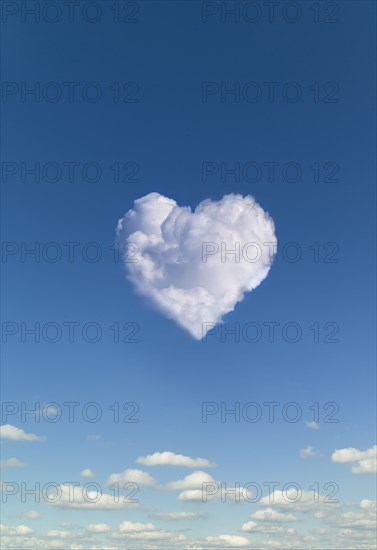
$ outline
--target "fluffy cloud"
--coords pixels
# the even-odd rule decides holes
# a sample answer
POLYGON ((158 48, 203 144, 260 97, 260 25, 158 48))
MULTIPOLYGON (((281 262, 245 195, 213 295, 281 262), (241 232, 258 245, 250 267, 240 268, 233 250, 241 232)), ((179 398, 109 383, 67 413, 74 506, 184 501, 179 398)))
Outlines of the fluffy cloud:
POLYGON ((4 425, 0 426, 0 437, 6 439, 17 441, 43 441, 46 439, 31 433, 27 433, 23 430, 14 426, 9 424, 4 425))
POLYGON ((220 484, 213 479, 208 473, 201 471, 194 471, 193 473, 188 475, 183 479, 171 482, 162 487, 165 489, 170 490, 177 490, 182 491, 177 498, 182 501, 199 502, 206 502, 216 498, 220 498, 224 495, 225 500, 234 500, 238 502, 251 497, 251 492, 240 486, 234 487, 226 487, 226 492, 221 490, 220 484))
POLYGON ((127 469, 121 473, 114 473, 110 475, 107 482, 109 485, 115 483, 135 483, 141 486, 151 486, 155 484, 154 478, 148 473, 141 470, 135 469, 127 469))
POLYGON ((1 535, 12 536, 20 536, 27 535, 33 532, 33 530, 27 526, 23 525, 11 526, 6 526, 2 524, 1 523, 0 528, 1 535))
POLYGON ((106 533, 110 531, 110 527, 107 524, 103 523, 100 523, 96 524, 92 524, 88 525, 87 530, 88 532, 92 533, 96 533, 100 534, 102 533, 106 533))
POLYGON ((31 510, 21 514, 20 517, 21 517, 28 520, 36 520, 40 518, 41 516, 39 512, 35 510, 31 510))
POLYGON ((50 530, 47 534, 48 537, 60 539, 73 539, 77 538, 77 534, 73 532, 65 530, 50 530))
POLYGON ((89 491, 91 490, 84 491, 82 487, 68 484, 64 484, 54 488, 48 496, 48 504, 58 507, 78 509, 98 510, 115 509, 129 508, 137 506, 137 504, 129 501, 124 502, 124 498, 116 498, 114 494, 104 494, 99 486, 97 490, 89 491))
POLYGON ((166 465, 175 466, 180 466, 190 468, 196 468, 200 467, 203 468, 216 466, 208 460, 203 458, 192 458, 187 456, 166 451, 167 452, 155 452, 154 454, 145 456, 138 457, 136 461, 137 463, 148 466, 166 465))
POLYGON ((145 523, 137 522, 123 521, 118 527, 118 531, 122 533, 129 532, 136 532, 153 531, 157 528, 151 523, 143 524, 145 523))
POLYGON ((267 508, 262 510, 259 510, 250 516, 251 518, 263 521, 274 522, 290 522, 297 521, 297 518, 292 514, 287 514, 279 512, 271 508, 267 508))
POLYGON ((331 457, 333 462, 342 463, 355 463, 352 467, 352 472, 356 474, 373 474, 377 472, 377 444, 365 451, 361 451, 355 448, 347 448, 334 451, 331 457))
POLYGON ((204 483, 215 483, 215 481, 208 473, 200 471, 195 471, 181 480, 171 482, 165 485, 165 488, 169 490, 182 490, 201 489, 204 483))
POLYGON ((207 548, 241 548, 248 547, 252 544, 247 538, 242 536, 226 535, 220 535, 216 537, 211 536, 207 536, 204 541, 202 541, 203 546, 207 548))
POLYGON ((10 459, 2 460, 1 461, 1 469, 6 470, 4 469, 19 468, 25 467, 25 464, 15 458, 8 458, 10 459))
POLYGON ((173 200, 156 193, 151 193, 135 201, 134 206, 117 224, 117 240, 124 253, 124 259, 129 278, 139 293, 149 298, 163 313, 189 332, 195 339, 201 339, 212 326, 221 322, 224 315, 229 312, 244 298, 245 293, 255 289, 266 278, 272 262, 277 241, 274 232, 274 223, 267 213, 257 204, 253 197, 232 194, 226 195, 219 201, 206 200, 200 203, 193 213, 190 207, 181 207, 173 200), (238 255, 230 254, 230 250, 236 250, 238 255))
POLYGON ((264 524, 260 525, 255 522, 252 521, 245 523, 241 526, 241 531, 245 532, 265 534, 274 535, 283 535, 292 536, 296 534, 296 530, 292 528, 286 529, 280 526, 271 524, 264 524))
POLYGON ((368 500, 361 500, 359 510, 347 512, 340 515, 325 515, 323 519, 329 525, 336 527, 341 527, 350 529, 375 530, 376 526, 376 501, 368 500))
MULTIPOLYGON (((187 540, 186 536, 181 534, 166 530, 159 530, 151 523, 147 523, 123 521, 118 527, 117 531, 113 533, 112 538, 117 539, 125 539, 137 541, 164 541, 164 544, 169 543, 175 543, 175 544, 183 542, 187 540)), ((155 545, 153 548, 157 548, 155 545)))
POLYGON ((364 499, 360 502, 360 507, 361 509, 366 510, 377 511, 377 502, 372 500, 364 499))
POLYGON ((90 478, 94 475, 91 469, 88 468, 81 471, 80 475, 85 478, 90 478))
POLYGON ((259 504, 271 507, 271 505, 281 508, 288 508, 304 512, 314 510, 318 511, 320 509, 332 510, 336 509, 339 505, 335 495, 332 498, 332 500, 326 500, 326 496, 320 494, 316 494, 312 491, 300 490, 296 490, 295 488, 291 488, 284 491, 280 490, 276 490, 261 499, 259 504))
POLYGON ((358 464, 353 466, 351 471, 355 474, 376 474, 377 472, 377 458, 371 458, 369 459, 363 459, 359 461, 358 460, 358 464))
POLYGON ((208 517, 205 515, 192 512, 169 512, 165 513, 159 512, 154 513, 149 516, 154 519, 161 520, 165 520, 172 521, 185 519, 202 519, 208 517))

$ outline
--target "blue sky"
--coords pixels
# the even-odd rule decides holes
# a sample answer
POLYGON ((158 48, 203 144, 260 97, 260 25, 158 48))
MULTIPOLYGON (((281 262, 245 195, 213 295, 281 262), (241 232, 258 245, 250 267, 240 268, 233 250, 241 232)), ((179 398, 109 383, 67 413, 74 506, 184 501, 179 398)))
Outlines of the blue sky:
POLYGON ((8 496, 3 517, 5 548, 136 549, 264 548, 335 549, 373 549, 374 534, 370 528, 375 494, 373 447, 375 443, 375 163, 375 5, 371 2, 338 1, 335 16, 320 2, 320 23, 315 23, 309 1, 297 2, 303 15, 293 24, 283 19, 287 2, 281 2, 271 22, 263 2, 260 22, 250 23, 242 13, 238 24, 223 13, 224 3, 178 2, 118 3, 124 17, 136 17, 135 23, 115 23, 109 2, 94 2, 96 11, 77 11, 71 24, 65 11, 55 24, 24 13, 24 2, 9 2, 3 12, 2 167, 3 229, 3 401, 14 404, 14 414, 2 417, 2 424, 12 425, 3 431, 3 480, 17 485, 17 494, 8 496), (221 327, 202 343, 162 314, 149 298, 138 296, 113 251, 116 224, 140 197, 156 192, 193 209, 206 198, 219 202, 225 194, 251 195, 273 219, 279 249, 266 279, 224 318, 227 329, 253 322, 262 328, 261 340, 255 343, 228 337, 221 342, 221 327), (96 482, 107 495, 109 475, 129 470, 126 482, 139 480, 138 507, 111 507, 104 497, 93 508, 83 509, 79 499, 58 507, 22 494, 22 485, 96 482), (220 495, 206 503, 181 496, 184 490, 199 490, 192 477, 175 490, 167 484, 183 479, 198 470, 231 487, 256 482, 268 498, 267 482, 298 483, 305 495, 294 505, 264 502, 221 502, 220 495), (254 401, 264 413, 255 424, 217 413, 202 422, 202 406, 209 402, 231 409, 254 401), (52 323, 63 332, 56 344, 29 335, 22 341, 23 323, 28 327, 52 323), (38 410, 53 401, 62 412, 61 420, 49 423, 41 412, 21 417, 22 408, 38 410), (203 97, 203 82, 214 89, 240 85, 240 99, 218 93, 203 97), (281 328, 295 322, 303 331, 298 343, 285 342, 281 328), (303 252, 299 262, 289 262, 281 250, 292 241, 303 252), (248 182, 241 170, 250 162, 262 169, 259 182, 248 182), (282 410, 292 401, 303 413, 296 423, 287 421, 282 410), (303 170, 299 182, 288 182, 283 169, 289 162, 303 170), (89 343, 81 331, 88 322, 102 330, 97 342, 89 343), (267 520, 253 515, 267 508, 296 517, 267 520), (114 422, 114 403, 120 404, 121 416, 134 411, 137 422, 114 422), (323 506, 323 496, 330 493, 329 482, 337 485, 339 504, 323 506), (136 342, 114 342, 114 327, 119 325, 122 339, 137 327, 136 342), (230 174, 221 180, 221 163, 229 168, 239 163, 241 174, 239 182, 230 174), (88 422, 86 405, 94 402, 103 415, 98 422, 88 422), (247 102, 248 83, 257 83, 262 93, 259 101, 247 102), (217 463, 208 469, 184 458, 173 466, 174 454, 217 463), (46 261, 46 243, 63 254, 57 262, 46 261), (322 501, 315 503, 305 494, 318 482, 322 501), (274 341, 270 343, 265 322, 279 323, 274 341), (22 252, 37 243, 41 250, 40 261, 22 252), (277 402, 275 420, 269 423, 266 402, 277 402), (40 87, 40 102, 24 90, 37 82, 40 87), (94 243, 102 258, 91 263, 88 243, 94 243), (23 169, 40 163, 40 182, 23 169), (73 343, 69 341, 66 322, 78 324, 73 343), (295 102, 287 101, 285 93, 300 89, 303 95, 295 102), (66 402, 77 402, 73 422, 69 422, 66 402), (319 408, 319 423, 310 428, 304 423, 314 421, 313 403, 319 408), (69 261, 66 242, 77 243, 73 260, 69 261), (338 342, 323 342, 336 325, 338 342), (334 402, 336 423, 323 422, 332 409, 334 402), (58 182, 49 181, 55 168, 63 172, 58 182), (276 96, 271 100, 266 82, 274 82, 276 96), (170 452, 166 465, 158 465, 161 452, 170 452), (195 514, 187 518, 160 515, 180 512, 195 514), (277 163, 273 181, 268 181, 270 163, 277 163), (203 178, 209 162, 218 172, 203 178), (54 102, 45 101, 54 91, 63 94, 54 102), (136 460, 152 454, 152 466, 136 460), (66 82, 76 82, 70 101, 66 82), (98 102, 87 101, 97 91, 103 94, 98 102), (25 433, 37 435, 45 440, 28 441, 25 433), (69 181, 68 165, 75 168, 74 181, 69 181), (319 327, 319 342, 314 342, 314 323, 319 327), (123 181, 114 181, 118 163, 123 181), (93 477, 80 476, 84 469, 91 469, 93 477), (99 13, 97 23, 86 20, 99 13), (13 457, 25 466, 14 467, 13 457))

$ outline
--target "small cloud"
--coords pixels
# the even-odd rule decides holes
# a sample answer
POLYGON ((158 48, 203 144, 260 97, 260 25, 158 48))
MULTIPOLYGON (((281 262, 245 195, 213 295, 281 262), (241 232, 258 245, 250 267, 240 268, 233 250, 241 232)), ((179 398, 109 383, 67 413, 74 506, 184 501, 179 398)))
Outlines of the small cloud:
POLYGON ((319 429, 319 423, 314 421, 308 422, 306 422, 308 421, 304 422, 307 428, 314 429, 316 430, 319 429))
POLYGON ((291 528, 286 529, 282 526, 271 524, 267 524, 265 523, 260 525, 252 521, 248 521, 250 522, 244 523, 241 527, 241 531, 251 533, 255 533, 273 535, 277 535, 284 536, 282 535, 292 536, 296 535, 295 529, 291 528))
POLYGON ((92 478, 94 474, 93 473, 91 469, 88 468, 81 471, 80 475, 85 478, 92 478))
POLYGON ((120 533, 133 532, 140 532, 153 531, 157 528, 151 523, 143 524, 145 523, 136 522, 124 521, 119 525, 118 530, 120 533))
POLYGON ((276 489, 268 495, 261 498, 259 505, 271 507, 271 502, 276 507, 280 509, 288 509, 305 512, 311 511, 316 512, 320 510, 333 510, 339 506, 338 500, 326 500, 325 496, 321 494, 317 495, 319 499, 317 503, 313 497, 313 493, 312 491, 301 489, 298 496, 298 489, 293 487, 284 491, 276 489))
POLYGON ((191 458, 191 457, 166 451, 167 452, 156 452, 152 455, 142 456, 137 458, 136 462, 148 466, 156 466, 161 465, 180 466, 190 468, 195 468, 199 467, 203 468, 216 466, 216 464, 212 463, 208 460, 203 458, 191 458))
POLYGON ((23 525, 12 526, 0 525, 0 529, 1 535, 6 536, 22 536, 27 535, 33 532, 33 531, 30 527, 23 525))
POLYGON ((96 510, 111 510, 126 508, 133 508, 138 506, 138 499, 128 500, 124 498, 115 499, 114 494, 105 494, 100 489, 90 490, 86 491, 86 494, 75 485, 67 483, 51 490, 51 495, 56 496, 58 490, 59 496, 60 497, 57 501, 49 500, 49 494, 47 502, 50 506, 75 509, 96 510))
POLYGON ((6 439, 17 441, 45 441, 46 438, 42 437, 36 435, 31 433, 27 433, 23 430, 14 426, 9 424, 4 425, 0 426, 0 437, 6 439))
MULTIPOLYGON (((181 491, 178 495, 177 499, 181 501, 200 502, 204 502, 217 498, 221 498, 220 484, 213 479, 207 472, 201 471, 195 471, 181 479, 168 483, 160 488, 175 491, 181 491)), ((250 491, 240 486, 238 487, 227 487, 228 498, 236 501, 240 501, 251 496, 250 491)))
POLYGON ((218 549, 223 548, 243 548, 251 546, 250 540, 245 537, 241 536, 229 535, 221 535, 217 536, 207 536, 203 541, 203 545, 218 549))
POLYGON ((127 469, 121 473, 114 473, 109 476, 107 483, 110 485, 114 483, 135 483, 140 486, 151 486, 156 483, 153 477, 148 473, 144 471, 136 469, 127 469))
POLYGON ((377 459, 375 458, 368 458, 358 461, 357 465, 353 466, 351 471, 355 474, 376 474, 377 472, 377 459))
POLYGON ((30 511, 20 514, 20 518, 21 517, 24 519, 31 520, 35 520, 40 519, 41 516, 39 512, 35 510, 30 510, 30 511))
POLYGON ((317 456, 318 456, 319 453, 314 451, 312 446, 308 446, 308 447, 299 450, 299 456, 304 459, 307 458, 311 458, 317 456))
POLYGON ((107 524, 103 523, 98 523, 96 524, 92 524, 88 525, 87 530, 88 532, 93 533, 106 533, 110 531, 110 527, 107 524))
POLYGON ((1 461, 0 465, 3 470, 15 468, 22 468, 26 466, 26 464, 15 458, 10 458, 5 460, 1 460, 1 461))
POLYGON ((377 509, 377 504, 375 500, 363 499, 360 503, 360 508, 364 510, 376 511, 377 509))
POLYGON ((274 522, 292 522, 297 521, 297 517, 292 514, 279 512, 270 508, 259 510, 250 516, 251 518, 256 519, 261 521, 274 522))
POLYGON ((373 474, 377 473, 377 445, 376 445, 364 451, 361 451, 355 448, 346 448, 334 451, 331 456, 332 462, 343 463, 354 463, 351 470, 355 474, 373 474))
POLYGON ((215 483, 215 481, 207 472, 199 471, 195 471, 182 479, 176 481, 170 482, 163 487, 169 490, 202 490, 203 484, 208 483, 215 483))
POLYGON ((164 513, 156 512, 149 515, 152 519, 172 521, 180 520, 203 519, 209 517, 205 514, 201 514, 192 512, 170 512, 164 513))

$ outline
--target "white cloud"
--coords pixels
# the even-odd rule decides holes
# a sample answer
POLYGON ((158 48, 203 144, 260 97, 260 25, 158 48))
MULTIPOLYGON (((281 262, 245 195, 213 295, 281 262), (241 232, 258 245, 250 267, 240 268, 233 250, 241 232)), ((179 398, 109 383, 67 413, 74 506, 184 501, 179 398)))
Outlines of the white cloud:
POLYGON ((123 533, 128 532, 137 532, 152 531, 156 530, 155 526, 151 523, 143 524, 145 523, 137 522, 123 521, 118 527, 119 532, 123 533))
POLYGON ((135 483, 141 486, 151 486, 156 483, 153 477, 148 473, 144 471, 136 469, 127 469, 121 473, 116 473, 110 474, 107 482, 109 485, 115 483, 135 483))
POLYGON ((376 501, 366 500, 367 499, 361 501, 359 510, 347 512, 340 515, 326 515, 323 519, 328 524, 335 527, 341 527, 351 529, 375 530, 376 526, 376 501))
POLYGON ((288 508, 303 512, 313 510, 317 511, 321 509, 333 510, 339 506, 336 500, 336 495, 333 496, 331 500, 326 501, 324 496, 313 491, 309 491, 298 489, 297 491, 294 487, 284 490, 276 490, 261 499, 259 504, 271 507, 272 506, 276 506, 280 508, 288 508))
POLYGON ((240 486, 230 487, 226 487, 226 494, 221 489, 220 484, 211 477, 208 473, 201 471, 196 471, 179 480, 168 483, 161 487, 164 489, 181 491, 177 497, 179 501, 202 502, 206 502, 224 496, 225 501, 230 500, 234 500, 239 502, 251 497, 251 492, 240 486))
POLYGON ((0 426, 0 437, 6 439, 17 441, 43 441, 46 439, 44 438, 31 433, 27 433, 23 430, 14 426, 9 424, 4 425, 0 426))
POLYGON ((101 439, 101 435, 97 434, 90 434, 92 435, 87 435, 86 440, 91 441, 97 441, 101 439))
POLYGON ((169 483, 165 485, 165 488, 169 490, 183 490, 202 489, 203 483, 215 483, 215 481, 208 473, 200 471, 196 471, 186 476, 181 480, 174 481, 169 483))
POLYGON ((190 468, 196 468, 200 467, 203 468, 216 466, 208 460, 203 458, 191 458, 191 457, 167 451, 165 452, 156 452, 150 455, 138 457, 136 462, 147 466, 167 465, 174 466, 180 466, 190 468))
POLYGON ((306 459, 304 458, 309 458, 317 456, 318 453, 314 451, 312 446, 309 446, 305 448, 299 450, 299 454, 300 458, 306 459))
POLYGON ((151 193, 135 201, 134 206, 117 224, 117 238, 121 249, 125 251, 125 264, 129 278, 139 293, 149 298, 163 313, 189 332, 195 339, 201 339, 214 324, 220 323, 224 315, 233 310, 237 303, 243 300, 245 293, 258 287, 268 274, 273 258, 272 246, 276 245, 273 220, 255 201, 253 197, 232 194, 226 195, 219 201, 206 200, 200 203, 193 213, 190 207, 181 207, 173 200, 156 193, 151 193), (227 252, 239 248, 241 256, 221 255, 221 249, 225 247, 227 252))
POLYGON ((212 495, 205 495, 205 494, 202 489, 186 489, 179 494, 177 498, 181 501, 196 502, 203 502, 208 500, 212 500, 216 497, 212 495))
POLYGON ((84 492, 82 487, 69 484, 59 485, 59 488, 54 488, 47 497, 48 504, 58 507, 77 509, 99 510, 114 509, 131 508, 137 506, 137 502, 133 503, 129 501, 124 502, 124 497, 117 498, 116 494, 104 494, 99 486, 97 490, 88 490, 84 492))
POLYGON ((21 514, 20 517, 30 520, 36 520, 40 518, 41 516, 39 512, 35 510, 31 510, 21 514))
POLYGON ((306 421, 305 423, 306 427, 307 427, 311 429, 315 429, 315 430, 319 429, 319 423, 314 421, 308 422, 306 421))
POLYGON ((6 526, 2 524, 0 526, 0 531, 2 535, 11 536, 20 536, 27 535, 33 532, 33 530, 29 527, 24 525, 10 526, 6 526))
POLYGON ((297 518, 292 514, 288 514, 279 512, 270 508, 265 509, 256 511, 255 513, 250 516, 251 518, 263 521, 274 522, 290 522, 297 521, 297 518))
POLYGON ((227 535, 220 535, 216 537, 212 536, 207 536, 203 542, 206 547, 217 548, 242 548, 251 546, 250 540, 245 537, 241 536, 227 535))
POLYGON ((26 464, 15 458, 8 458, 10 459, 2 460, 1 461, 1 469, 5 470, 6 469, 17 468, 21 468, 26 466, 26 464))
POLYGON ((265 534, 274 535, 279 535, 294 536, 296 533, 295 529, 292 528, 286 529, 278 525, 270 524, 264 524, 260 525, 255 522, 252 521, 245 523, 241 526, 241 531, 245 532, 265 534))
POLYGON ((376 511, 377 507, 377 505, 376 501, 372 500, 364 499, 360 502, 360 508, 365 510, 369 510, 376 511))
POLYGON ((361 451, 355 448, 347 448, 334 451, 332 455, 332 461, 337 462, 343 463, 354 462, 367 458, 372 458, 376 456, 377 449, 377 445, 365 451, 361 451))
POLYGON ((205 515, 192 512, 165 512, 167 513, 160 512, 156 512, 150 515, 153 519, 162 520, 170 520, 174 521, 176 520, 197 519, 202 519, 208 517, 205 515))
POLYGON ((92 533, 96 533, 100 534, 102 533, 106 533, 110 531, 110 527, 107 524, 103 523, 99 523, 95 524, 92 524, 88 525, 87 530, 88 532, 92 533))
POLYGON ((371 459, 366 458, 359 461, 358 460, 358 464, 352 467, 352 472, 356 474, 376 474, 377 472, 377 458, 369 458, 371 459))
MULTIPOLYGON (((186 536, 181 534, 166 530, 159 530, 151 523, 147 523, 123 521, 118 527, 117 531, 112 534, 112 539, 123 539, 139 541, 164 541, 164 548, 166 543, 180 543, 187 540, 186 536)), ((151 548, 158 548, 158 546, 154 546, 151 548)))
POLYGON ((81 471, 80 475, 85 478, 90 478, 94 475, 91 469, 88 468, 81 471))
POLYGON ((346 448, 334 451, 331 457, 333 462, 342 463, 357 463, 352 466, 352 472, 356 474, 372 474, 377 472, 377 445, 376 445, 364 451, 361 451, 355 448, 346 448))
POLYGON ((70 539, 77 538, 77 534, 73 532, 65 530, 50 530, 47 534, 48 538, 49 537, 60 539, 70 539))

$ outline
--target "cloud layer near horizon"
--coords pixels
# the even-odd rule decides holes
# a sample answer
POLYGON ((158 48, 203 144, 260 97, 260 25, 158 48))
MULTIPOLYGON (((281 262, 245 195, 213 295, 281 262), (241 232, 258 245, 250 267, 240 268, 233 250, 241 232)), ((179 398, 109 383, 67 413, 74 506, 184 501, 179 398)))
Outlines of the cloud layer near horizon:
POLYGON ((200 339, 244 298, 245 293, 254 289, 266 278, 272 262, 276 243, 273 220, 256 202, 253 197, 233 194, 225 195, 220 201, 203 200, 192 213, 191 207, 181 207, 173 200, 157 193, 151 193, 133 202, 135 206, 118 221, 117 237, 121 250, 125 251, 124 258, 128 276, 139 293, 151 299, 158 309, 185 329, 196 339, 200 339), (229 252, 238 249, 238 256, 229 252))

